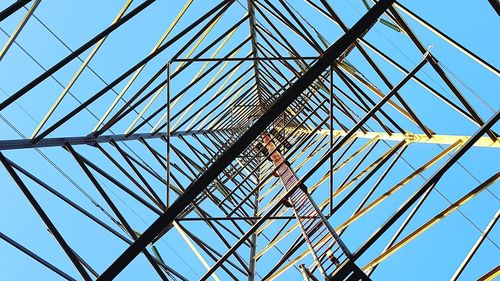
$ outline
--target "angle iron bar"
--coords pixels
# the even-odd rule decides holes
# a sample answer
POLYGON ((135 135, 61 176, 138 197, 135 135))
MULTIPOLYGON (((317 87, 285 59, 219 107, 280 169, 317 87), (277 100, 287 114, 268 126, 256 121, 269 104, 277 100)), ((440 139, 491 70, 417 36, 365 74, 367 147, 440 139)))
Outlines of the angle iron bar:
MULTIPOLYGON (((39 142, 34 144, 30 140, 24 139, 0 140, 0 151, 7 150, 50 147, 58 147, 62 146, 66 143, 70 143, 72 145, 89 145, 93 146, 99 143, 107 143, 112 140, 116 142, 130 141, 144 139, 159 139, 166 136, 166 133, 160 132, 155 133, 137 133, 127 136, 124 134, 94 136, 64 137, 45 138, 39 142)), ((188 135, 203 134, 212 131, 216 132, 220 130, 192 130, 188 131, 182 131, 172 132, 171 137, 177 137, 181 135, 188 135)))
POLYGON ((476 242, 472 247, 460 265, 457 269, 454 274, 450 279, 452 281, 456 281, 469 264, 471 260, 478 250, 486 238, 498 221, 498 220, 500 216, 500 210, 497 210, 497 211, 494 216, 481 234, 478 238, 476 242))

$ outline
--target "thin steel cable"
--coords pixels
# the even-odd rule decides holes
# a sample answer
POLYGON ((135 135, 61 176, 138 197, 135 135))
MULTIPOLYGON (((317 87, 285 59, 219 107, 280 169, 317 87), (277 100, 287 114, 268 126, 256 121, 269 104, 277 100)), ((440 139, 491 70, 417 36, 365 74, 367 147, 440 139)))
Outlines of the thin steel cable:
POLYGON ((445 66, 442 62, 438 62, 439 65, 454 78, 467 90, 478 100, 493 113, 495 113, 495 109, 480 96, 477 92, 473 90, 471 86, 470 86, 464 81, 459 78, 452 70, 445 66))

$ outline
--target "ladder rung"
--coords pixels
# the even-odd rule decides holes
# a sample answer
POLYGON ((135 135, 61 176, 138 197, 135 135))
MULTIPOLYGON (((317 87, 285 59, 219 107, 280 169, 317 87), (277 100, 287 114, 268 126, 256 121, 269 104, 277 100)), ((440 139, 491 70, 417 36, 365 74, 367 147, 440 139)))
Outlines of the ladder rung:
POLYGON ((317 214, 314 208, 310 209, 307 209, 309 210, 302 212, 301 216, 308 217, 314 217, 314 219, 318 219, 321 220, 317 215, 317 214))
POLYGON ((314 233, 315 236, 312 237, 311 240, 314 240, 324 233, 325 230, 329 230, 325 227, 319 230, 322 230, 317 232, 318 233, 314 233))
POLYGON ((291 199, 295 204, 299 204, 301 205, 297 205, 300 206, 304 205, 305 202, 307 202, 307 198, 301 197, 297 198, 291 198, 291 199))
MULTIPOLYGON (((326 246, 325 245, 329 244, 328 241, 324 241, 324 242, 321 240, 319 241, 315 244, 314 244, 313 248, 314 246, 316 253, 319 253, 322 248, 326 246)), ((325 254, 328 251, 324 251, 325 254)))
POLYGON ((292 198, 297 199, 302 198, 306 198, 305 194, 300 190, 296 190, 291 196, 292 198))
POLYGON ((314 209, 314 205, 313 207, 311 203, 310 205, 309 199, 308 201, 307 199, 303 201, 302 204, 301 204, 297 206, 298 211, 301 211, 305 209, 309 209, 308 210, 312 208, 313 209, 314 209))
MULTIPOLYGON (((340 247, 341 241, 337 241, 334 237, 336 237, 333 229, 326 218, 322 216, 321 211, 312 198, 307 192, 306 186, 301 186, 293 191, 287 199, 292 204, 292 208, 305 241, 311 251, 314 262, 312 266, 313 271, 317 268, 326 279, 329 274, 327 274, 329 268, 336 264, 338 265, 344 253, 340 247), (337 258, 336 254, 341 249, 340 254, 337 258)), ((274 175, 279 177, 286 191, 291 191, 290 188, 298 184, 299 180, 294 171, 271 142, 269 135, 264 135, 264 145, 270 154, 273 153, 272 159, 275 169, 274 175)), ((283 136, 276 136, 276 140, 284 140, 283 136)))
POLYGON ((307 202, 307 197, 303 195, 298 195, 296 196, 290 196, 290 197, 293 201, 298 202, 306 200, 307 202))
POLYGON ((304 209, 305 210, 311 209, 312 206, 310 204, 309 205, 307 200, 304 201, 295 203, 295 207, 298 212, 300 212, 300 214, 304 213, 304 209), (299 203, 301 204, 296 204, 299 203))
POLYGON ((317 220, 318 219, 314 219, 310 218, 307 227, 304 227, 304 229, 306 232, 306 234, 313 233, 318 230, 322 226, 322 222, 317 220), (316 223, 318 224, 312 225, 312 223, 316 223), (307 228, 307 232, 306 230, 307 228))

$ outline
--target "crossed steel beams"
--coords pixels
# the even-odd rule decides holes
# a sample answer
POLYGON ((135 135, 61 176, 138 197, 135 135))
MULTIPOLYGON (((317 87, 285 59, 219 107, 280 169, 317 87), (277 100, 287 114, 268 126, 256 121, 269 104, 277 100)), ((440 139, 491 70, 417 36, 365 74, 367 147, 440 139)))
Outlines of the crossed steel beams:
POLYGON ((0 62, 4 56, 5 56, 9 49, 12 45, 21 31, 28 21, 38 6, 41 1, 42 0, 36 0, 31 6, 19 24, 14 32, 9 38, 8 40, 0 51, 0 62))
POLYGON ((47 261, 31 251, 8 236, 1 232, 0 233, 0 238, 13 246, 29 256, 43 265, 57 274, 63 278, 67 280, 75 281, 77 280, 73 278, 64 272, 47 261))
MULTIPOLYGON (((53 139, 44 137, 43 135, 37 138, 33 141, 26 141, 22 140, 11 142, 5 142, 1 144, 5 149, 26 148, 40 147, 51 146, 60 146, 65 145, 68 149, 72 146, 69 146, 65 143, 84 144, 91 144, 95 145, 99 147, 98 143, 107 142, 112 142, 128 140, 139 139, 159 138, 164 137, 161 133, 146 134, 142 134, 128 133, 124 135, 112 136, 100 136, 105 130, 105 128, 110 128, 112 123, 116 123, 116 119, 114 118, 100 130, 93 135, 87 137, 67 138, 57 138, 53 139)), ((403 138, 403 134, 396 136, 386 127, 381 124, 381 125, 386 132, 384 133, 379 133, 371 139, 375 139, 375 137, 382 139, 386 139, 386 138, 394 140, 396 138, 401 138, 401 141, 407 142, 411 141, 405 134, 403 138)), ((261 73, 262 77, 260 79, 256 79, 257 87, 262 87, 262 89, 258 90, 258 94, 262 94, 262 92, 271 91, 263 88, 262 85, 266 83, 266 79, 264 76, 267 72, 267 70, 263 68, 254 72, 255 76, 260 75, 261 73)), ((481 124, 483 122, 478 116, 474 116, 473 109, 470 113, 466 111, 461 111, 463 115, 477 124, 481 124)), ((432 136, 432 138, 428 135, 432 132, 422 124, 419 124, 419 126, 425 134, 426 140, 436 140, 436 136, 432 136)), ((489 142, 483 138, 481 139, 480 143, 489 144, 495 145, 498 141, 496 136, 491 132, 489 132, 490 134, 491 141, 489 142)), ((405 115, 414 122, 418 123, 418 119, 415 115, 411 113, 411 110, 407 110, 405 115)), ((370 134, 363 130, 362 126, 358 128, 363 132, 361 134, 355 131, 355 134, 359 134, 355 137, 370 137, 370 134)), ((252 220, 265 218, 259 214, 254 214, 254 217, 245 216, 247 217, 240 217, 243 219, 252 219, 252 220)), ((406 71, 405 75, 411 79, 417 80, 413 72, 406 71)), ((339 131, 340 135, 347 135, 350 132, 355 130, 350 131, 346 128, 343 128, 342 132, 339 131)), ((459 139, 454 138, 456 142, 462 142, 471 138, 469 137, 459 137, 459 139)), ((179 134, 177 135, 180 139, 186 133, 190 132, 173 132, 172 135, 179 134)), ((244 128, 240 128, 235 130, 235 134, 239 136, 244 130, 244 128)), ((162 209, 161 200, 151 199, 151 200, 157 202, 155 203, 159 205, 158 208, 162 209)), ((256 56, 254 49, 253 58, 248 58, 253 60, 256 62, 261 60, 256 56)), ((359 36, 356 40, 368 46, 366 42, 359 36)), ((259 48, 258 50, 264 53, 267 51, 259 47, 258 43, 254 43, 257 45, 253 47, 259 48)), ((212 156, 214 160, 218 155, 218 154, 215 150, 212 156)), ((335 70, 341 77, 341 79, 347 80, 348 78, 344 76, 341 76, 341 73, 338 73, 336 69, 335 70)), ((239 123, 237 124, 241 125, 241 122, 245 123, 245 118, 240 118, 239 123)), ((203 220, 208 221, 217 220, 212 218, 203 218, 203 220)), ((367 114, 372 116, 370 117, 376 119, 376 115, 371 113, 367 114)), ((310 42, 315 45, 316 45, 316 49, 322 52, 321 47, 317 48, 317 44, 310 42)), ((336 17, 332 9, 330 12, 332 17, 336 17)), ((266 219, 276 219, 278 217, 270 216, 266 219)), ((264 32, 266 31, 256 29, 254 32, 264 32)), ((285 91, 276 90, 275 92, 284 93, 282 92, 288 93, 285 91)), ((344 138, 339 138, 338 140, 348 139, 348 137, 344 136, 344 138)), ((370 141, 370 144, 374 142, 378 144, 378 140, 370 141)), ((280 83, 276 83, 283 89, 285 88, 280 83)), ((396 98, 400 99, 396 93, 390 92, 397 97, 396 98)), ((218 147, 219 151, 220 150, 224 149, 224 146, 218 147)), ((335 133, 331 130, 330 130, 331 137, 335 133)), ((248 202, 248 196, 247 198, 241 202, 248 202)), ((267 75, 269 76, 267 79, 272 79, 272 75, 267 75)), ((202 59, 198 58, 192 60, 195 61, 198 59, 202 62, 202 59)), ((275 88, 268 83, 268 87, 275 88)), ((387 102, 391 103, 390 99, 388 97, 387 102)), ((198 134, 194 133, 190 135, 196 136, 198 134)), ((290 22, 285 22, 285 24, 290 25, 290 22)), ((368 152, 369 153, 374 146, 372 146, 368 152)), ((205 167, 197 167, 201 170, 205 167)), ((262 106, 262 104, 258 104, 257 107, 262 106)), ((178 217, 177 217, 176 220, 183 219, 178 217)), ((397 128, 397 124, 392 124, 397 128)), ((304 38, 310 36, 304 35, 304 38)), ((329 152, 333 151, 331 147, 329 152)), ((220 266, 224 267, 222 262, 220 266)), ((87 161, 85 164, 90 165, 87 161)), ((359 48, 359 44, 355 47, 359 48)), ((198 133, 203 134, 203 131, 198 133)), ((423 136, 421 136, 423 141, 424 141, 423 136)), ((216 269, 211 269, 212 272, 216 269)), ((391 118, 388 118, 390 121, 391 123, 391 118)), ((242 208, 235 208, 240 210, 242 208)), ((336 21, 340 21, 337 18, 336 21)), ((344 58, 347 55, 343 55, 344 58)), ((446 80, 446 77, 442 78, 446 80)), ((366 108, 370 108, 367 105, 366 108)), ((246 113, 244 116, 248 116, 246 113)), ((477 142, 473 144, 479 144, 477 142)), ((241 153, 240 156, 244 156, 241 153)), ((185 161, 189 161, 186 158, 185 161)), ((256 235, 254 233, 250 235, 256 235)), ((396 150, 390 150, 393 151, 398 151, 396 150)), ((265 9, 264 7, 260 9, 265 9)), ((234 60, 239 60, 235 58, 234 60)), ((334 62, 332 60, 330 63, 334 62)), ((254 63, 254 68, 256 65, 254 63)), ((464 105, 467 107, 467 104, 464 105)), ((431 59, 431 63, 433 62, 431 59)), ((392 86, 389 88, 393 88, 392 86)), ((406 109, 400 110, 402 111, 406 109)), ((123 114, 120 116, 124 116, 123 114)), ((493 121, 493 123, 497 121, 493 121)), ((78 156, 74 158, 78 158, 78 156)), ((308 134, 309 132, 305 133, 308 134)), ((253 25, 250 26, 253 27, 253 25)), ((262 63, 265 64, 265 62, 262 63)), ((269 67, 272 68, 272 66, 269 67)), ((401 102, 403 104, 405 103, 401 102)))
MULTIPOLYGON (((131 241, 106 224, 101 221, 73 202, 59 193, 49 186, 16 164, 8 160, 1 156, 5 165, 10 165, 33 180, 34 181, 76 209, 80 212, 88 217, 125 242, 131 243, 131 241)), ((161 211, 145 201, 140 199, 137 195, 115 179, 78 153, 75 153, 67 142, 66 147, 71 151, 75 158, 91 179, 96 178, 89 171, 88 167, 89 167, 96 171, 110 181, 131 195, 136 199, 140 201, 143 205, 147 207, 157 214, 161 214, 161 211)), ((174 271, 160 261, 156 260, 154 262, 165 268, 169 274, 174 271)), ((27 196, 35 207, 38 204, 31 195, 27 196)), ((18 181, 18 183, 25 191, 23 181, 18 181)), ((106 193, 101 189, 103 197, 107 197, 106 193)), ((20 179, 14 174, 10 174, 17 180, 20 179)), ((99 184, 94 181, 96 188, 99 188, 99 184)), ((182 275, 176 274, 177 277, 182 279, 182 275)), ((110 205, 113 205, 112 201, 107 200, 110 205)), ((126 221, 122 219, 122 223, 126 225, 126 221)), ((119 213, 115 207, 114 209, 115 212, 119 213)), ((125 155, 125 159, 130 156, 125 155)), ((43 209, 38 211, 43 212, 43 209)), ((155 201, 158 203, 162 201, 155 201)), ((131 165, 132 169, 133 165, 131 165)))
MULTIPOLYGON (((33 141, 36 142, 41 140, 47 133, 66 121, 72 116, 76 113, 95 100, 93 97, 92 99, 85 103, 86 104, 79 107, 78 108, 78 109, 73 111, 73 112, 66 116, 61 120, 54 126, 53 126, 46 131, 40 136, 34 138, 33 141)), ((146 59, 137 64, 141 66, 134 66, 133 69, 138 70, 145 64, 143 63, 147 61, 163 50, 165 49, 162 47, 153 53, 146 59)), ((455 110, 456 109, 474 122, 478 122, 479 125, 480 123, 480 117, 478 120, 477 116, 473 116, 468 113, 461 110, 458 107, 454 106, 455 110)), ((112 120, 105 125, 102 129, 95 133, 97 135, 101 134, 103 132, 110 127, 110 125, 115 123, 117 122, 115 121, 120 119, 112 118, 112 120)), ((331 8, 327 9, 331 13, 330 17, 334 18, 335 21, 339 21, 341 23, 340 21, 331 8)), ((164 45, 169 45, 171 41, 172 42, 176 40, 175 39, 180 37, 184 32, 181 33, 181 34, 168 42, 164 45)), ((106 89, 106 90, 101 91, 96 95, 98 96, 105 92, 105 91, 110 89, 109 85, 106 89)), ((429 137, 429 132, 426 128, 422 127, 424 131, 429 137)), ((221 6, 220 5, 210 11, 213 12, 217 10, 216 8, 220 8, 221 6)), ((437 95, 441 98, 443 99, 443 97, 434 91, 432 92, 437 95)), ((412 120, 418 122, 418 118, 415 118, 413 115, 412 120)), ((361 39, 358 38, 358 41, 365 43, 368 43, 361 39)), ((2 103, 2 107, 6 102, 12 102, 8 100, 7 100, 2 103)), ((468 103, 465 103, 465 105, 468 109, 472 108, 466 104, 468 103)), ((115 25, 119 22, 117 22, 111 26, 113 26, 113 28, 118 26, 115 25)), ((342 25, 343 29, 346 30, 345 25, 342 25)), ((122 117, 126 114, 121 114, 121 115, 117 117, 122 117)), ((122 81, 121 80, 122 75, 118 80, 118 81, 122 81)), ((258 91, 258 94, 261 95, 261 91, 258 91)), ((490 133, 490 137, 495 138, 490 133)), ((259 88, 260 83, 256 84, 259 88)), ((474 109, 470 112, 474 113, 474 109)), ((324 3, 327 8, 327 3, 324 3)), ((210 13, 205 14, 209 16, 210 13)), ((15 99, 13 95, 11 98, 15 99)), ((109 30, 110 33, 113 30, 109 30)), ((101 38, 100 35, 99 36, 95 36, 101 38)), ((356 47, 361 49, 362 50, 359 46, 356 47)), ((131 73, 129 70, 127 73, 131 73)), ((411 111, 407 112, 411 114, 411 111)), ((116 82, 115 80, 112 84, 116 82)), ((456 45, 456 41, 454 44, 456 45)), ((382 75, 380 72, 378 73, 382 75)), ((42 79, 42 77, 38 78, 42 79)), ((450 104, 454 105, 453 103, 450 104)), ((363 54, 365 54, 364 51, 363 54)), ((429 90, 431 90, 430 87, 429 90)), ((61 63, 63 62, 62 60, 61 63)))
POLYGON ((275 219, 273 218, 268 218, 271 219, 275 219))
MULTIPOLYGON (((165 138, 168 134, 161 132, 155 134, 147 133, 123 134, 106 135, 96 136, 65 137, 45 138, 35 143, 28 139, 6 140, 0 140, 0 150, 7 150, 31 148, 54 147, 62 146, 67 143, 71 145, 79 145, 83 144, 92 145, 100 143, 106 143, 112 141, 118 142, 145 139, 158 139, 165 138)), ((217 132, 217 130, 192 130, 190 131, 182 131, 170 133, 171 136, 176 137, 185 135, 202 134, 217 132)), ((219 130, 222 131, 232 131, 230 130, 219 130)))
MULTIPOLYGON (((263 132, 265 128, 283 112, 289 104, 293 102, 304 90, 312 84, 323 71, 333 62, 371 26, 374 24, 377 19, 394 1, 388 0, 379 2, 364 16, 344 35, 337 40, 314 65, 285 92, 240 138, 217 159, 197 180, 193 182, 177 200, 137 239, 99 278, 101 280, 109 280, 117 276, 139 253, 143 249, 170 224, 222 171, 226 167, 242 152, 263 132)), ((221 258, 212 269, 208 271, 202 279, 206 279, 232 252, 245 240, 240 239, 238 243, 232 247, 230 251, 221 258)), ((257 222, 251 230, 255 231, 259 223, 257 222)), ((247 239, 250 235, 246 234, 243 238, 247 239)))

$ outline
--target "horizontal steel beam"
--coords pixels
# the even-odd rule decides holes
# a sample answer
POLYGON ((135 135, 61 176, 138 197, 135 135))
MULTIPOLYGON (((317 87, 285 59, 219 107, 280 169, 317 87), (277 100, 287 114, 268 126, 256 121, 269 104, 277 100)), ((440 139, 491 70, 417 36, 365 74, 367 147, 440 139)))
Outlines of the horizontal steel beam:
MULTIPOLYGON (((400 142, 404 140, 408 143, 417 143, 440 144, 450 145, 455 143, 459 140, 465 142, 472 137, 468 135, 438 135, 434 134, 431 139, 424 134, 414 134, 409 132, 405 134, 395 133, 390 134, 383 132, 366 132, 366 133, 359 131, 352 137, 359 138, 372 139, 376 137, 381 140, 396 141, 400 142)), ((479 147, 485 147, 500 148, 500 137, 497 137, 496 141, 494 141, 488 137, 482 137, 472 146, 479 147)), ((342 130, 332 130, 333 135, 344 136, 349 132, 342 130)), ((330 130, 326 129, 316 130, 316 134, 323 135, 329 134, 330 130)), ((312 132, 300 128, 297 132, 298 134, 312 132)), ((292 128, 288 128, 285 130, 292 130, 292 128)))
MULTIPOLYGON (((67 143, 74 145, 80 145, 84 144, 91 145, 98 143, 106 143, 112 140, 117 142, 137 140, 141 138, 148 139, 153 139, 166 137, 166 133, 158 133, 154 134, 148 133, 137 133, 129 136, 125 134, 109 135, 104 135, 96 137, 91 135, 87 136, 67 137, 46 138, 34 144, 28 139, 0 140, 0 151, 7 150, 61 146, 67 143)), ((471 136, 448 135, 434 135, 430 138, 423 134, 414 134, 410 133, 404 134, 394 133, 390 135, 384 132, 359 132, 354 135, 355 138, 363 138, 372 139, 377 136, 380 139, 392 141, 400 141, 405 140, 409 142, 435 144, 452 144, 460 140, 464 141, 468 140, 471 136)), ((500 137, 494 142, 489 137, 482 137, 472 146, 479 147, 487 147, 500 148, 500 137)), ((191 135, 216 133, 223 130, 192 130, 188 131, 180 131, 172 132, 170 136, 175 137, 191 135)), ((348 132, 341 130, 332 130, 334 135, 343 136, 348 132)), ((329 133, 329 130, 320 130, 314 133, 322 135, 329 133)), ((298 133, 304 133, 304 129, 299 129, 298 133)))
MULTIPOLYGON (((83 145, 81 144, 93 145, 99 143, 106 143, 112 141, 112 140, 117 142, 145 139, 154 139, 166 137, 166 133, 158 133, 154 134, 148 133, 137 133, 128 136, 124 134, 93 136, 94 135, 70 137, 64 137, 44 138, 38 142, 34 143, 29 139, 0 140, 0 151, 7 150, 34 148, 51 147, 62 146, 67 143, 71 145, 83 145)), ((189 131, 178 131, 170 134, 171 137, 200 134, 207 134, 216 133, 218 130, 193 130, 189 131)))

